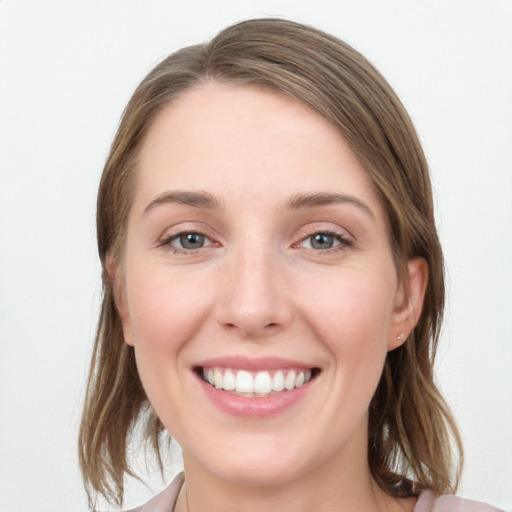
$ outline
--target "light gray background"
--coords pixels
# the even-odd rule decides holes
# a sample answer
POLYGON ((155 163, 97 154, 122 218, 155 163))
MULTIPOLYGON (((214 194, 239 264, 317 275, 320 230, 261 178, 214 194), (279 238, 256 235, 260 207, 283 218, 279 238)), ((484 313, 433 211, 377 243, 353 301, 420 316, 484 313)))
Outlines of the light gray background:
MULTIPOLYGON (((54 1, 0 0, 0 510, 7 512, 86 511, 85 501, 77 468, 75 441, 87 364, 94 333, 100 291, 99 268, 95 253, 94 208, 97 181, 122 109, 139 80, 166 54, 183 46, 205 40, 231 22, 255 16, 281 15, 317 26, 346 40, 371 59, 396 89, 415 121, 432 169, 440 232, 446 253, 449 304, 438 364, 440 383, 458 419, 466 447, 466 469, 460 494, 512 509, 512 1, 315 0, 193 1, 110 0, 54 1)), ((129 506, 148 496, 149 491, 133 485, 127 502, 129 506)), ((155 477, 153 490, 162 485, 155 477)))

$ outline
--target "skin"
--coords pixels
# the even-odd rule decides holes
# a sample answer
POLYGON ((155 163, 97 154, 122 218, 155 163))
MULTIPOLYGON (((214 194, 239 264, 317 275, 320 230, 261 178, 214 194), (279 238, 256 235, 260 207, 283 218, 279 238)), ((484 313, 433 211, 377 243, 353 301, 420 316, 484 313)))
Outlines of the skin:
MULTIPOLYGON (((148 132, 141 151, 122 260, 111 263, 126 342, 134 346, 139 373, 150 401, 169 433, 177 439, 183 449, 189 511, 265 511, 413 510, 414 500, 395 500, 381 491, 373 481, 367 463, 368 405, 379 381, 387 351, 397 347, 414 326, 420 313, 427 276, 426 263, 420 259, 409 262, 410 286, 407 291, 398 280, 390 246, 387 218, 371 181, 343 138, 324 118, 282 95, 254 88, 211 83, 188 92, 163 108, 148 132), (236 354, 246 357, 284 357, 321 369, 303 399, 273 418, 241 418, 220 409, 207 398, 192 368, 204 359, 236 354), (290 201, 299 194, 338 193, 352 198, 348 201, 290 207, 290 201), (168 192, 206 192, 218 202, 217 206, 160 200, 168 192), (204 233, 206 245, 190 250, 180 246, 180 233, 204 233), (333 233, 333 246, 327 249, 312 247, 312 234, 333 233)), ((182 491, 176 510, 187 510, 186 496, 182 491)))

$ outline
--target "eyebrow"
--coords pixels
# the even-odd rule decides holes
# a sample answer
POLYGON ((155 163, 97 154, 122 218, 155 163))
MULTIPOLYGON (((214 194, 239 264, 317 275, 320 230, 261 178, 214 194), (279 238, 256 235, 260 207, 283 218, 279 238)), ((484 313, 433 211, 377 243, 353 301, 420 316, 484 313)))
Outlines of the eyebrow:
POLYGON ((221 204, 217 199, 209 193, 200 191, 196 192, 186 191, 169 191, 161 194, 151 201, 146 207, 144 211, 144 215, 146 214, 155 207, 159 205, 173 203, 188 205, 196 208, 213 209, 221 209, 221 204))
MULTIPOLYGON (((375 219, 375 215, 368 205, 356 197, 340 193, 330 193, 320 192, 318 193, 301 193, 292 195, 290 199, 286 202, 285 209, 294 210, 336 204, 348 203, 354 205, 375 219)), ((148 204, 144 211, 144 215, 154 208, 159 205, 172 203, 188 205, 194 207, 214 210, 222 208, 220 201, 208 192, 198 191, 168 191, 159 195, 148 204)))
POLYGON ((309 208, 334 204, 345 203, 351 204, 359 208, 373 218, 375 218, 375 215, 369 206, 358 198, 356 197, 340 193, 307 193, 295 194, 286 202, 286 208, 292 210, 305 208, 309 208))

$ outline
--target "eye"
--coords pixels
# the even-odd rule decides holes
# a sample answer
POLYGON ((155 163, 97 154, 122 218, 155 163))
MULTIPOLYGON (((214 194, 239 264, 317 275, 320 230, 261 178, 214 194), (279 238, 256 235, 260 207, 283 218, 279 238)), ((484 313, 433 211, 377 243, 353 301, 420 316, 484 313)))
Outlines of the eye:
POLYGON ((183 233, 174 234, 167 238, 161 242, 161 246, 169 246, 177 249, 186 251, 195 250, 208 246, 212 244, 211 240, 203 234, 198 232, 181 232, 183 233))
POLYGON ((352 245, 351 241, 347 239, 341 234, 329 232, 316 232, 303 239, 298 245, 305 248, 317 250, 319 251, 347 247, 352 245))
POLYGON ((309 243, 309 246, 314 249, 320 249, 320 250, 332 248, 336 242, 339 243, 332 234, 324 233, 317 233, 307 238, 305 242, 309 243))

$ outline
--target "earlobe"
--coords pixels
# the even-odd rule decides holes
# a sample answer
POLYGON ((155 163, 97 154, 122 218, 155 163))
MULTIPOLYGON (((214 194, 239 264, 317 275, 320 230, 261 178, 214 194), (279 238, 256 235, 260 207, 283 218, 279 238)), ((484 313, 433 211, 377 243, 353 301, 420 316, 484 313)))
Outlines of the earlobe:
POLYGON ((393 314, 393 326, 390 333, 390 338, 388 342, 388 351, 396 348, 404 343, 416 325, 421 315, 428 279, 428 264, 424 258, 416 258, 408 261, 408 282, 404 280, 400 285, 396 296, 394 313, 393 314))
POLYGON ((122 277, 122 270, 117 260, 113 256, 109 254, 106 259, 105 265, 112 291, 114 301, 122 326, 125 343, 133 347, 133 339, 129 314, 126 299, 125 288, 122 277))

